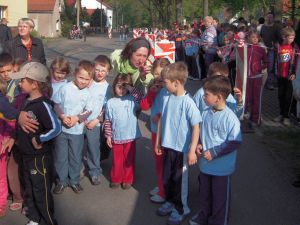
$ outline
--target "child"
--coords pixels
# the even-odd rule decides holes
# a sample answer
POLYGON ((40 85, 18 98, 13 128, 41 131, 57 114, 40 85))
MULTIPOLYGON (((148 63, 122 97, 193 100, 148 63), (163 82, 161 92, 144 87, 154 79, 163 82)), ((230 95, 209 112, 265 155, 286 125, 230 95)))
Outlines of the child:
POLYGON ((170 94, 164 99, 162 108, 160 109, 161 117, 158 123, 157 135, 155 152, 159 155, 164 154, 163 167, 163 171, 164 187, 166 202, 157 210, 157 214, 161 216, 165 216, 171 213, 166 224, 172 224, 176 225, 181 223, 190 212, 187 202, 188 192, 188 164, 191 165, 195 164, 197 160, 196 149, 199 137, 199 124, 202 119, 199 111, 192 98, 186 91, 184 87, 188 74, 187 66, 182 62, 176 62, 165 67, 162 74, 165 86, 170 94))
POLYGON ((148 92, 146 97, 141 100, 140 105, 142 110, 147 110, 151 108, 151 124, 152 140, 153 150, 155 162, 155 166, 157 181, 157 187, 151 190, 149 194, 151 195, 150 200, 156 203, 162 203, 165 201, 165 197, 163 185, 163 154, 159 155, 155 154, 155 147, 157 127, 156 128, 157 118, 157 114, 161 106, 161 102, 163 97, 167 94, 167 91, 164 87, 162 90, 163 84, 161 76, 161 72, 163 68, 170 64, 169 60, 165 58, 159 58, 154 61, 152 68, 152 73, 154 77, 154 81, 148 92))
POLYGON ((25 189, 25 194, 26 204, 28 208, 28 213, 27 215, 29 219, 28 225, 32 225, 45 224, 50 225, 57 224, 53 216, 54 210, 53 198, 51 193, 52 175, 52 156, 53 144, 52 139, 61 132, 61 127, 59 121, 52 108, 53 103, 46 97, 44 97, 44 91, 48 88, 47 79, 49 75, 49 70, 42 64, 38 62, 31 62, 23 66, 19 72, 12 75, 12 79, 21 79, 20 84, 22 91, 29 95, 21 110, 28 112, 31 116, 31 118, 39 122, 38 130, 34 133, 25 133, 18 125, 17 134, 18 142, 23 162, 25 189))
POLYGON ((10 152, 13 145, 14 144, 13 133, 15 125, 15 120, 8 121, 9 117, 12 119, 16 118, 16 110, 9 104, 8 100, 5 95, 7 90, 7 82, 0 78, 0 96, 1 114, 8 117, 7 119, 3 118, 0 118, 0 217, 5 216, 6 212, 7 198, 8 192, 7 173, 7 169, 8 153, 10 152), (9 114, 5 113, 5 108, 10 110, 9 114))
POLYGON ((51 79, 52 87, 53 91, 52 96, 53 97, 60 88, 62 86, 66 83, 67 83, 66 77, 70 72, 71 68, 69 63, 65 58, 61 57, 56 57, 52 62, 50 67, 51 79))
POLYGON ((286 27, 281 30, 282 42, 279 46, 278 51, 278 57, 277 55, 278 61, 278 95, 280 110, 280 115, 273 120, 276 122, 280 122, 282 121, 284 125, 288 126, 292 125, 290 121, 289 116, 290 107, 292 102, 292 96, 293 90, 291 81, 295 79, 295 72, 297 60, 297 54, 295 54, 297 50, 294 44, 295 33, 292 28, 286 27))
POLYGON ((137 122, 136 112, 139 108, 138 100, 143 96, 138 92, 136 97, 129 94, 127 90, 132 84, 131 74, 118 74, 115 79, 112 86, 114 95, 115 96, 107 101, 105 112, 105 123, 104 128, 108 146, 112 148, 113 154, 113 162, 111 172, 111 182, 110 187, 114 189, 119 188, 121 184, 124 190, 131 188, 134 181, 135 171, 136 139, 142 136, 137 122))
MULTIPOLYGON (((21 186, 20 181, 20 174, 19 166, 22 164, 21 156, 18 147, 14 145, 9 155, 7 169, 7 174, 9 186, 12 193, 13 201, 9 206, 9 209, 14 211, 19 210, 22 208, 23 199, 21 186)), ((14 61, 12 56, 6 53, 2 53, 0 56, 0 75, 7 83, 5 94, 11 104, 12 103, 15 108, 19 109, 16 103, 25 100, 25 94, 21 95, 21 91, 18 84, 20 80, 11 79, 11 75, 15 69, 16 61, 14 61)), ((0 109, 3 110, 8 108, 6 106, 0 109)), ((15 109, 12 110, 16 111, 15 109)))
POLYGON ((263 78, 263 74, 262 70, 267 68, 268 64, 268 60, 267 55, 265 49, 259 46, 259 35, 256 30, 249 33, 249 44, 247 48, 248 64, 247 79, 246 102, 246 111, 250 111, 250 120, 252 123, 252 125, 261 125, 261 101, 263 85, 262 86, 263 78))
POLYGON ((64 84, 53 97, 54 102, 58 105, 61 110, 58 114, 63 124, 62 128, 62 132, 55 140, 55 150, 54 159, 56 172, 58 176, 58 181, 56 186, 53 191, 56 194, 61 194, 67 185, 70 185, 74 192, 80 194, 83 190, 80 184, 80 171, 82 164, 82 156, 84 140, 83 132, 84 126, 84 122, 87 117, 82 117, 80 114, 85 111, 88 111, 92 109, 90 98, 91 98, 89 91, 87 87, 91 82, 94 75, 94 65, 90 62, 82 59, 79 63, 75 71, 75 76, 74 81, 64 84))
POLYGON ((185 40, 185 47, 186 61, 188 66, 189 72, 189 78, 193 80, 199 80, 201 75, 201 72, 199 62, 199 60, 198 53, 199 55, 200 31, 196 29, 191 33, 191 38, 185 40))
POLYGON ((241 143, 241 139, 240 122, 234 113, 226 105, 226 100, 231 91, 231 87, 229 79, 223 76, 212 76, 205 81, 204 88, 204 93, 205 102, 210 107, 203 112, 203 121, 201 127, 200 137, 202 144, 197 145, 197 152, 200 156, 199 163, 200 173, 199 177, 200 183, 200 197, 198 202, 200 207, 200 212, 191 218, 190 225, 209 224, 227 224, 228 220, 228 212, 230 205, 229 201, 230 191, 230 178, 235 169, 237 150, 241 143))
MULTIPOLYGON (((239 117, 240 117, 243 111, 243 102, 242 95, 241 91, 237 88, 233 89, 237 99, 236 99, 230 94, 226 100, 227 104, 228 107, 239 117)), ((228 77, 228 69, 227 65, 219 62, 215 62, 210 65, 207 76, 209 77, 218 75, 228 77)), ((204 91, 203 87, 197 91, 193 97, 194 100, 201 114, 209 107, 204 100, 204 91)))
POLYGON ((100 165, 100 143, 101 123, 103 122, 99 116, 101 114, 103 107, 109 97, 110 90, 109 85, 105 78, 108 74, 112 68, 110 60, 107 56, 102 55, 98 55, 94 60, 95 64, 95 74, 94 79, 90 85, 89 85, 88 89, 92 98, 92 113, 89 117, 86 124, 85 135, 87 139, 87 159, 88 171, 91 181, 93 185, 100 185, 100 176, 102 172, 100 165))

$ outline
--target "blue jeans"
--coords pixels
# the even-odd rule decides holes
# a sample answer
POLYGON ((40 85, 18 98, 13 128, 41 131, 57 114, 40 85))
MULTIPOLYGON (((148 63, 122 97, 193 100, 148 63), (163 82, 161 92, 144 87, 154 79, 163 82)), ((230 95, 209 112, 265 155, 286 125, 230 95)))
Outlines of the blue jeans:
POLYGON ((84 142, 84 138, 83 134, 75 135, 62 132, 62 133, 55 138, 54 164, 58 178, 58 183, 64 185, 69 185, 79 184, 80 180, 80 171, 82 163, 83 146, 84 142))
POLYGON ((100 137, 101 127, 97 127, 97 125, 94 129, 90 130, 85 128, 85 134, 87 142, 87 158, 88 172, 90 176, 91 177, 95 176, 99 177, 102 173, 102 170, 100 166, 100 137))

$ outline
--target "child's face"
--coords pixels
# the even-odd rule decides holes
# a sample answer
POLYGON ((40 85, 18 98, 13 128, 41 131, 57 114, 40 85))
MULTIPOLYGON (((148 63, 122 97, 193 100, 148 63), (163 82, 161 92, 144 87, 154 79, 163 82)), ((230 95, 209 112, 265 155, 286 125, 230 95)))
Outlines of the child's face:
POLYGON ((53 73, 52 75, 54 80, 59 81, 60 81, 64 80, 67 74, 67 73, 62 71, 58 69, 53 69, 53 73))
POLYGON ((163 68, 162 68, 159 66, 157 67, 153 70, 153 73, 154 79, 160 79, 161 75, 161 72, 163 68))
POLYGON ((115 93, 117 97, 120 97, 126 95, 127 91, 125 87, 126 83, 121 81, 117 83, 115 87, 115 93))
POLYGON ((175 93, 177 88, 176 87, 176 81, 172 81, 168 79, 165 79, 163 80, 165 88, 171 93, 175 93))
POLYGON ((34 90, 34 82, 27 82, 29 81, 25 78, 21 79, 21 80, 19 84, 21 89, 24 93, 29 94, 33 91, 31 90, 34 90))
POLYGON ((219 98, 218 95, 216 95, 209 91, 204 89, 204 94, 203 98, 205 102, 208 106, 212 106, 212 107, 216 105, 218 101, 219 98))
POLYGON ((283 37, 283 43, 286 44, 291 44, 294 40, 295 39, 295 35, 291 35, 283 37))
POLYGON ((258 36, 256 34, 252 34, 252 36, 251 34, 249 38, 250 44, 258 44, 259 40, 258 36))
POLYGON ((81 68, 80 68, 76 74, 75 77, 74 82, 76 86, 80 89, 84 89, 84 88, 88 87, 88 86, 90 83, 92 79, 89 73, 85 70, 81 68))
POLYGON ((96 64, 95 67, 95 76, 94 78, 96 82, 100 82, 105 81, 105 79, 109 72, 108 66, 102 66, 98 64, 96 64))
POLYGON ((9 65, 6 65, 2 67, 0 67, 0 75, 3 80, 7 81, 11 80, 10 74, 14 72, 13 69, 13 65, 11 64, 7 64, 9 65))

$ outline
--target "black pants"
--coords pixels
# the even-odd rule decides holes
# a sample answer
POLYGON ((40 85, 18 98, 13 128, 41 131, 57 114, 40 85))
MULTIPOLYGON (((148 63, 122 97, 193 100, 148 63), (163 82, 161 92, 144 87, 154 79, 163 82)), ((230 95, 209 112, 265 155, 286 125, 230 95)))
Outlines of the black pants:
POLYGON ((278 79, 278 95, 280 111, 280 116, 281 114, 284 118, 288 118, 289 117, 289 113, 292 101, 293 90, 292 83, 288 78, 284 78, 280 77, 278 79))
POLYGON ((200 79, 201 77, 201 71, 198 58, 197 55, 187 56, 186 54, 186 61, 188 68, 189 72, 189 76, 194 77, 192 78, 200 79))
POLYGON ((25 202, 28 208, 28 218, 33 221, 37 222, 41 225, 56 225, 57 223, 53 216, 54 210, 54 206, 53 197, 51 193, 52 176, 53 168, 52 158, 51 154, 43 154, 45 155, 33 156, 23 155, 24 178, 25 186, 25 202))
POLYGON ((167 148, 164 148, 163 171, 163 179, 166 198, 166 201, 173 203, 176 210, 181 214, 186 214, 190 211, 187 205, 188 189, 188 172, 187 159, 184 153, 167 148))

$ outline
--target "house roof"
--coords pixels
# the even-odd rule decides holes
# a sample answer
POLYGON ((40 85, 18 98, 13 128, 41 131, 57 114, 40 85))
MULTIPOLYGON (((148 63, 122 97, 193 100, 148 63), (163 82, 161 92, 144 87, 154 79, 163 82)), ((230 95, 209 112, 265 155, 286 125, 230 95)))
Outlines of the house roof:
POLYGON ((42 0, 44 1, 38 0, 28 0, 28 12, 46 12, 53 11, 54 9, 55 4, 56 0, 42 0))
POLYGON ((93 13, 94 13, 96 9, 86 9, 87 12, 90 17, 93 13))
POLYGON ((76 2, 76 0, 66 0, 66 4, 69 6, 74 6, 76 2))
POLYGON ((101 0, 97 0, 100 4, 102 1, 102 3, 106 8, 113 9, 113 7, 107 3, 101 0))

